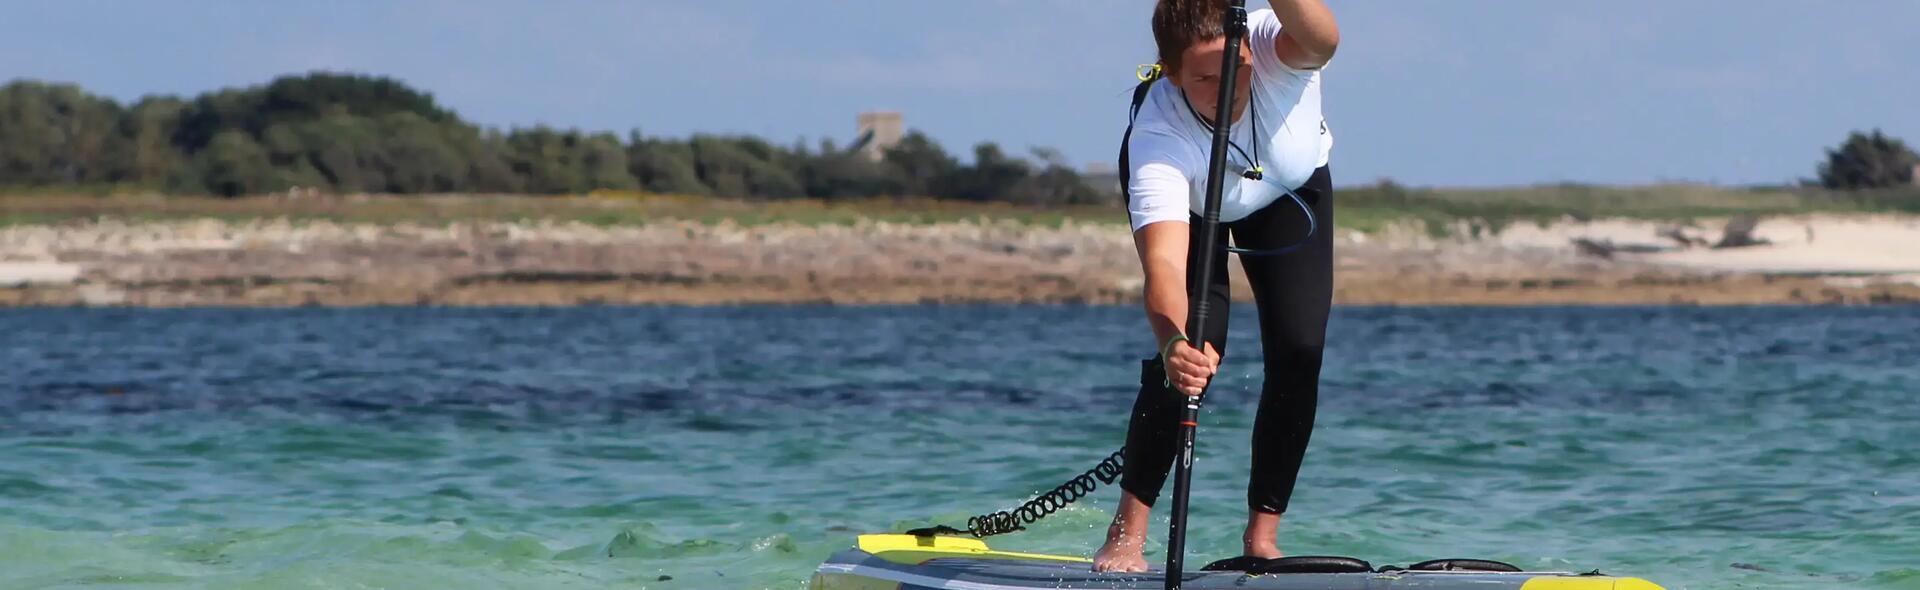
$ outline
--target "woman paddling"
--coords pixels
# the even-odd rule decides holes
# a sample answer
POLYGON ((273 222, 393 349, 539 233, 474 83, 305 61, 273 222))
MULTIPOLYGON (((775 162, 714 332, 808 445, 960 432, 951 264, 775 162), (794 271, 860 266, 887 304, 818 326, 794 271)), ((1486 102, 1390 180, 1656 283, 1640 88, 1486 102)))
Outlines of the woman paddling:
MULTIPOLYGON (((1338 43, 1337 24, 1322 0, 1270 0, 1272 9, 1250 12, 1229 125, 1230 151, 1219 219, 1236 247, 1257 250, 1291 247, 1319 226, 1299 249, 1282 255, 1241 257, 1258 312, 1266 375, 1253 433, 1248 523, 1242 538, 1246 556, 1279 557, 1277 526, 1287 507, 1312 427, 1332 282, 1332 194, 1327 162, 1332 140, 1321 114, 1320 73, 1338 43)), ((1161 355, 1145 363, 1128 431, 1120 507, 1093 564, 1097 571, 1146 571, 1142 553, 1150 510, 1163 487, 1176 452, 1177 423, 1186 396, 1201 395, 1217 371, 1227 329, 1229 291, 1225 244, 1195 245, 1206 180, 1224 47, 1225 0, 1158 0, 1151 22, 1164 78, 1151 84, 1128 136, 1125 168, 1129 215, 1145 277, 1146 312, 1161 355), (1197 349, 1182 331, 1188 312, 1188 269, 1198 268, 1201 255, 1217 256, 1213 281, 1206 289, 1211 309, 1204 345, 1197 349)))

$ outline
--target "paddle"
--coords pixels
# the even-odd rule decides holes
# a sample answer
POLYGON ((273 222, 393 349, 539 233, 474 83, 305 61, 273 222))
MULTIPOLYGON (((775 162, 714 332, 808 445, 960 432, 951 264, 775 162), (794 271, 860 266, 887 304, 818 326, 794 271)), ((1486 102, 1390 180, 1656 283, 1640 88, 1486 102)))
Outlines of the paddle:
MULTIPOLYGON (((1206 190, 1198 244, 1190 244, 1190 248, 1201 248, 1201 259, 1197 280, 1188 285, 1190 309, 1186 329, 1193 343, 1203 346, 1206 340, 1205 328, 1209 311, 1207 292, 1216 271, 1212 249, 1219 243, 1219 214, 1227 158, 1232 109, 1242 41, 1247 32, 1247 17, 1244 0, 1229 0, 1223 25, 1225 41, 1206 190)), ((1175 463, 1173 499, 1165 574, 1165 589, 1179 590, 1181 582, 1192 464, 1200 397, 1188 397, 1181 418, 1179 455, 1175 463)))

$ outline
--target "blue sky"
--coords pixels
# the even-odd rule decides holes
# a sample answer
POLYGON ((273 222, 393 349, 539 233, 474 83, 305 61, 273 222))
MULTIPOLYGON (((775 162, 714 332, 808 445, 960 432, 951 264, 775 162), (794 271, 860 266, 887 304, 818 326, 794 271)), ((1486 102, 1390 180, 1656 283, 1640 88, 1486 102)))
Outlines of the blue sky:
MULTIPOLYGON (((996 141, 1013 152, 1040 145, 1060 149, 1073 163, 1110 162, 1122 128, 1133 66, 1153 59, 1148 1, 1038 0, 591 1, 409 0, 127 2, 112 0, 0 0, 0 80, 23 77, 72 82, 127 102, 152 92, 185 95, 317 69, 390 75, 426 90, 471 121, 498 127, 543 124, 680 137, 696 132, 749 133, 783 143, 827 137, 850 140, 857 111, 890 108, 958 154, 969 154, 975 141, 996 141)), ((1328 118, 1337 137, 1333 166, 1342 185, 1387 177, 1413 185, 1508 185, 1552 182, 1637 183, 1687 181, 1735 184, 1783 182, 1812 175, 1816 162, 1851 129, 1874 128, 1920 144, 1920 3, 1906 0, 1621 0, 1597 1, 1481 0, 1442 2, 1333 0, 1345 40, 1325 78, 1328 118)))

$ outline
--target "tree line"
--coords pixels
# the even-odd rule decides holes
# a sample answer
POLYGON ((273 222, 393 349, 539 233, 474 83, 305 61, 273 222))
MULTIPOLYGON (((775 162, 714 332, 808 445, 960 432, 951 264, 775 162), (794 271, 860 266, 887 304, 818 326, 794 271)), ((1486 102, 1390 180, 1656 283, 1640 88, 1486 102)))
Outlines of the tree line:
POLYGON ((976 145, 967 164, 921 133, 912 131, 875 162, 830 140, 782 147, 756 137, 704 135, 675 139, 540 127, 495 130, 465 122, 425 93, 389 78, 328 73, 281 77, 261 86, 207 92, 189 99, 153 95, 126 106, 71 85, 17 79, 0 88, 0 186, 27 187, 125 186, 174 194, 246 195, 279 192, 298 187, 341 193, 473 193, 574 194, 600 189, 764 199, 911 196, 1040 204, 1070 204, 1100 201, 1111 195, 1067 165, 1055 150, 1035 149, 1031 159, 1009 154, 992 142, 976 145))
MULTIPOLYGON (((204 93, 195 97, 149 96, 127 106, 71 85, 18 79, 0 87, 0 187, 124 186, 173 194, 249 195, 308 187, 336 193, 495 193, 574 194, 602 188, 757 199, 910 196, 1039 204, 1090 203, 1112 198, 1117 188, 1111 177, 1090 180, 1071 168, 1055 150, 1034 149, 1031 158, 1008 154, 993 142, 978 144, 966 164, 920 132, 912 132, 875 162, 829 140, 784 146, 748 136, 697 135, 676 139, 539 127, 495 130, 464 121, 426 94, 390 78, 329 73, 281 77, 263 85, 204 93)), ((1811 183, 1841 191, 1912 184, 1920 156, 1900 140, 1876 131, 1852 133, 1840 146, 1828 150, 1811 183)))

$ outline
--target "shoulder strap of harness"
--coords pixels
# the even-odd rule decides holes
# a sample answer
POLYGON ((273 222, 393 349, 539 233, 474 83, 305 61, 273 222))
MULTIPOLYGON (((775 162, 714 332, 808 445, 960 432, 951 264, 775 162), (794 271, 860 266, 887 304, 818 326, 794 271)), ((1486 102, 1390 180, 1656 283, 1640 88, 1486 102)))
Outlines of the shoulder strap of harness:
MULTIPOLYGON (((1129 146, 1135 120, 1154 83, 1162 79, 1162 68, 1157 64, 1141 65, 1136 74, 1140 81, 1134 90, 1129 113, 1129 123, 1123 136, 1118 155, 1118 174, 1122 207, 1128 206, 1130 199, 1128 188, 1130 180, 1129 146)), ((1308 224, 1306 236, 1294 243, 1283 247, 1264 250, 1252 250, 1223 245, 1228 252, 1245 256, 1272 256, 1290 253, 1306 246, 1318 230, 1316 217, 1311 209, 1295 190, 1283 188, 1284 192, 1300 209, 1308 224)), ((1325 133, 1325 122, 1323 118, 1321 131, 1325 133)))
POLYGON ((1161 79, 1162 69, 1158 64, 1142 65, 1137 72, 1137 76, 1140 80, 1133 93, 1130 109, 1129 121, 1120 146, 1118 158, 1118 175, 1123 206, 1129 201, 1128 187, 1130 180, 1129 143, 1137 115, 1150 91, 1153 84, 1161 79))

